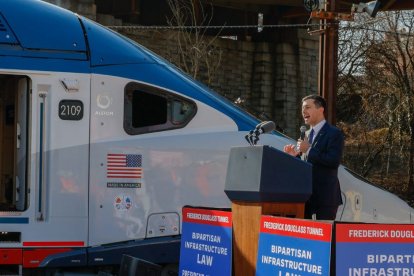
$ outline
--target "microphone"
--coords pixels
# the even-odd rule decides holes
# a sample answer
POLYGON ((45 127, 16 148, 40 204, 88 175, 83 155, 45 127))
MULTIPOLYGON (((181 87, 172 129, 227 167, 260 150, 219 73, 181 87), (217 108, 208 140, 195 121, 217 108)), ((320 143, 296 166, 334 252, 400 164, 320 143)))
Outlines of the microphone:
POLYGON ((272 121, 265 121, 256 126, 257 133, 255 134, 258 135, 265 133, 269 133, 275 129, 275 123, 272 121))
POLYGON ((250 145, 256 145, 259 139, 259 135, 264 133, 268 133, 274 130, 275 128, 275 123, 272 121, 265 121, 256 125, 255 129, 251 130, 248 134, 246 134, 245 138, 250 145))
POLYGON ((305 136, 305 133, 307 129, 306 126, 301 126, 300 129, 300 139, 303 140, 304 140, 305 136))
POLYGON ((257 125, 253 135, 252 138, 253 145, 256 145, 259 140, 259 138, 260 134, 267 133, 269 133, 275 129, 275 123, 272 121, 266 121, 257 125))
POLYGON ((250 130, 248 134, 245 135, 245 138, 249 144, 249 145, 253 145, 253 141, 252 138, 254 134, 255 130, 251 129, 253 130, 250 130))

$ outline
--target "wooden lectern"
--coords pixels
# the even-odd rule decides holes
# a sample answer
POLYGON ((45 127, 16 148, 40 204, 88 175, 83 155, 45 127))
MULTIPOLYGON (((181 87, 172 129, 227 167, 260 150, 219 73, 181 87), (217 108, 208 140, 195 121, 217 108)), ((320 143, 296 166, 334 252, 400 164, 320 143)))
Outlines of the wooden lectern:
POLYGON ((235 147, 231 149, 227 172, 225 187, 225 192, 232 202, 233 238, 234 259, 233 264, 235 276, 255 276, 261 215, 271 215, 304 218, 304 205, 312 192, 312 165, 269 146, 250 146, 248 147, 235 147))

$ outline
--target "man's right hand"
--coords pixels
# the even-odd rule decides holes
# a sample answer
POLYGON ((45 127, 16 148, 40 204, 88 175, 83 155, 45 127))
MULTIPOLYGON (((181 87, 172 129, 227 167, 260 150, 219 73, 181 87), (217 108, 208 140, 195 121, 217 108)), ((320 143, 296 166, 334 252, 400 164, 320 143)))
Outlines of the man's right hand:
POLYGON ((284 152, 285 152, 291 155, 296 157, 297 156, 301 153, 296 150, 296 145, 290 144, 285 146, 284 147, 284 152))

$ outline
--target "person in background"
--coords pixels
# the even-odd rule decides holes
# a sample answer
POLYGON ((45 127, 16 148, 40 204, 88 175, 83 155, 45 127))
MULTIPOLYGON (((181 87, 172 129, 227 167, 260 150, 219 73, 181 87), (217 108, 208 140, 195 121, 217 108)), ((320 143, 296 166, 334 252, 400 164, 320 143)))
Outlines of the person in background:
POLYGON ((317 95, 310 95, 302 98, 302 115, 306 124, 310 126, 310 128, 303 139, 299 139, 297 145, 290 144, 284 147, 284 151, 293 156, 300 156, 305 161, 310 162, 313 166, 312 172, 313 190, 311 197, 306 203, 305 208, 305 218, 312 219, 310 218, 321 220, 335 220, 338 206, 342 204, 341 192, 337 174, 341 159, 344 145, 344 136, 342 131, 326 122, 324 112, 326 109, 326 103, 325 99, 317 95))

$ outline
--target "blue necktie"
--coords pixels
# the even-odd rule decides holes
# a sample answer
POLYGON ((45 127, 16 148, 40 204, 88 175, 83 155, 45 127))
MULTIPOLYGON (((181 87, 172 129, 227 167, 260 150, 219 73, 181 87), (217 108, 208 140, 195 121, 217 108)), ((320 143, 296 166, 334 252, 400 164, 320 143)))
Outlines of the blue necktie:
POLYGON ((309 139, 308 140, 309 144, 312 144, 314 136, 314 129, 312 128, 309 135, 309 139))

